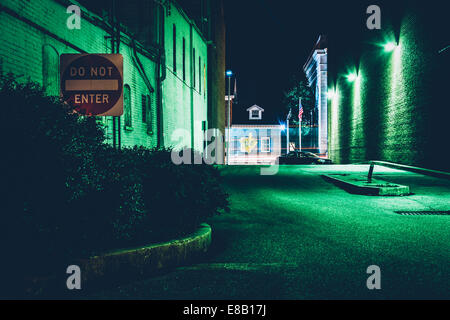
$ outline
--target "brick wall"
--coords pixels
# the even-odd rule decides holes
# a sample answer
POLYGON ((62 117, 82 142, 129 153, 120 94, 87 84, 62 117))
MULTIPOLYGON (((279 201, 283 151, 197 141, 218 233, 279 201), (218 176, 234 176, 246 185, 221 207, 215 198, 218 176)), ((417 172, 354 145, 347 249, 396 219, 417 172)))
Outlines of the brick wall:
MULTIPOLYGON (((22 77, 23 81, 29 78, 44 85, 49 94, 57 94, 59 90, 59 55, 65 53, 111 53, 111 41, 108 37, 108 26, 101 18, 82 7, 81 30, 69 30, 66 26, 68 15, 65 10, 72 2, 60 0, 2 0, 0 5, 0 44, 0 59, 3 73, 11 72, 22 77)), ((188 134, 193 135, 196 148, 200 149, 202 145, 201 139, 202 133, 201 121, 206 120, 207 114, 207 81, 203 84, 201 94, 198 86, 191 91, 191 80, 183 81, 171 72, 172 46, 172 32, 165 32, 168 78, 163 84, 163 126, 162 130, 167 146, 172 145, 171 138, 173 131, 179 128, 187 129, 188 134), (194 114, 193 128, 191 128, 191 113, 194 114)), ((120 119, 121 141, 123 146, 140 145, 153 148, 157 145, 157 114, 156 93, 151 93, 137 67, 129 35, 122 33, 120 51, 124 58, 124 85, 128 85, 131 90, 130 98, 132 121, 131 126, 125 127, 123 115, 120 119), (142 112, 142 95, 150 95, 150 121, 144 123, 142 112)), ((171 15, 166 17, 166 31, 170 25, 176 24, 180 34, 179 41, 182 33, 188 41, 192 30, 192 45, 196 48, 197 72, 198 73, 198 56, 207 69, 207 48, 205 42, 188 18, 176 5, 171 4, 171 15)), ((142 64, 151 87, 156 90, 156 63, 149 52, 138 43, 138 58, 142 64)), ((99 120, 105 125, 108 142, 112 142, 112 117, 105 117, 99 120)), ((181 63, 182 50, 177 50, 177 60, 181 63)), ((181 41, 177 48, 182 49, 181 41)))
POLYGON ((440 42, 436 40, 443 31, 438 23, 433 23, 430 16, 418 8, 404 10, 398 29, 386 23, 380 32, 368 32, 362 43, 356 65, 339 65, 334 76, 336 93, 328 102, 329 144, 330 156, 336 163, 352 163, 369 160, 382 160, 447 170, 450 162, 445 160, 445 150, 448 145, 445 120, 448 110, 448 103, 445 97, 445 83, 449 84, 444 71, 448 69, 448 55, 438 54, 440 42), (388 40, 395 39, 397 31, 400 46, 391 52, 386 52, 381 45, 388 40), (358 70, 358 78, 350 83, 345 75, 358 70))
POLYGON ((200 151, 203 147, 202 122, 207 120, 207 97, 208 93, 207 82, 207 44, 195 26, 176 5, 171 4, 170 15, 165 17, 165 38, 167 78, 163 84, 163 92, 176 92, 177 94, 164 96, 164 140, 171 146, 177 146, 182 140, 184 145, 192 147, 200 151), (184 139, 179 139, 180 135, 172 136, 177 128, 189 134, 181 136, 184 139), (173 35, 175 25, 175 32, 176 68, 174 64, 174 35, 173 35), (184 41, 184 54, 185 60, 183 77, 183 39, 184 41), (202 65, 199 67, 199 60, 202 65))

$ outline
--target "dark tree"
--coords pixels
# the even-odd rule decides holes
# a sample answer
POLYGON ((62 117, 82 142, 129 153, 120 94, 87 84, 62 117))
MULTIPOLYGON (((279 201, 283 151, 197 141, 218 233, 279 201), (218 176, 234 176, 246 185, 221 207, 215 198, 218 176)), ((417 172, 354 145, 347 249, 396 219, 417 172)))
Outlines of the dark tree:
POLYGON ((294 123, 298 123, 299 101, 300 97, 302 100, 302 104, 304 112, 302 121, 309 124, 311 120, 310 114, 315 108, 315 97, 313 89, 309 85, 307 80, 303 72, 298 73, 293 75, 290 80, 288 89, 284 91, 284 95, 283 104, 286 110, 287 114, 291 108, 292 115, 291 119, 294 123))

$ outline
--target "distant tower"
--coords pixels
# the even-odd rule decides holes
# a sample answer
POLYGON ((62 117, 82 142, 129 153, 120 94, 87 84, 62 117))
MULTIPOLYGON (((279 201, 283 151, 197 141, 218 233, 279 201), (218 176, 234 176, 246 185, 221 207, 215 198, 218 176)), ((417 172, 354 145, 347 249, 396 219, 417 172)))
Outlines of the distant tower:
POLYGON ((316 106, 318 113, 318 139, 319 153, 324 154, 328 154, 328 139, 327 116, 327 92, 328 88, 327 79, 327 42, 325 36, 320 35, 314 47, 303 68, 310 86, 315 90, 316 106))

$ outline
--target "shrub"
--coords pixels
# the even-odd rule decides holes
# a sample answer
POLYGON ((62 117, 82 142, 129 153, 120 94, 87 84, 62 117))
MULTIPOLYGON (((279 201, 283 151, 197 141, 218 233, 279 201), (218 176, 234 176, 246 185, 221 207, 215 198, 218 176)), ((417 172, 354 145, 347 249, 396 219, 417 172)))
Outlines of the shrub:
POLYGON ((73 258, 91 255, 102 251, 166 239, 192 230, 208 217, 228 207, 227 196, 220 187, 220 175, 215 167, 204 165, 174 165, 170 159, 170 150, 162 149, 129 148, 117 150, 104 143, 104 132, 93 118, 79 117, 55 97, 47 97, 39 86, 30 82, 23 84, 17 82, 12 75, 0 78, 0 100, 2 105, 0 133, 3 139, 1 194, 2 244, 9 244, 5 250, 8 272, 18 275, 60 272, 73 258))
MULTIPOLYGON (((68 227, 78 219, 70 209, 71 203, 81 195, 87 172, 83 172, 82 168, 86 167, 92 156, 101 145, 104 138, 103 133, 93 119, 80 118, 74 114, 54 97, 46 97, 39 86, 30 82, 23 84, 17 83, 11 75, 1 79, 0 90, 0 100, 2 104, 0 134, 3 138, 2 177, 0 184, 2 220, 8 227, 7 236, 18 255, 17 265, 24 265, 19 262, 23 259, 34 261, 56 261, 72 248, 63 241, 69 239, 66 231, 74 229, 68 227), (69 249, 65 252, 64 247, 69 249)), ((37 262, 35 272, 41 272, 37 262)))
POLYGON ((148 173, 145 177, 143 182, 144 192, 144 201, 149 211, 146 219, 152 220, 152 224, 158 226, 157 230, 174 230, 179 232, 183 230, 191 230, 221 209, 228 210, 228 203, 226 194, 221 187, 219 171, 215 168, 206 164, 196 165, 175 165, 170 160, 170 150, 165 150, 152 153, 147 162, 150 166, 148 173))

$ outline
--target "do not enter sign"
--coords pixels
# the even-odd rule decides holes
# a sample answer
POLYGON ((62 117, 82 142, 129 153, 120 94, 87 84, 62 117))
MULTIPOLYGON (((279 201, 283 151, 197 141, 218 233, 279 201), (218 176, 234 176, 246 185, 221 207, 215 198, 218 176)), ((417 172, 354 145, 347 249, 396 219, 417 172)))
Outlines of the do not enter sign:
POLYGON ((63 100, 74 107, 75 111, 83 115, 98 116, 119 116, 123 114, 123 58, 121 54, 62 54, 60 66, 61 78, 60 88, 63 100))

